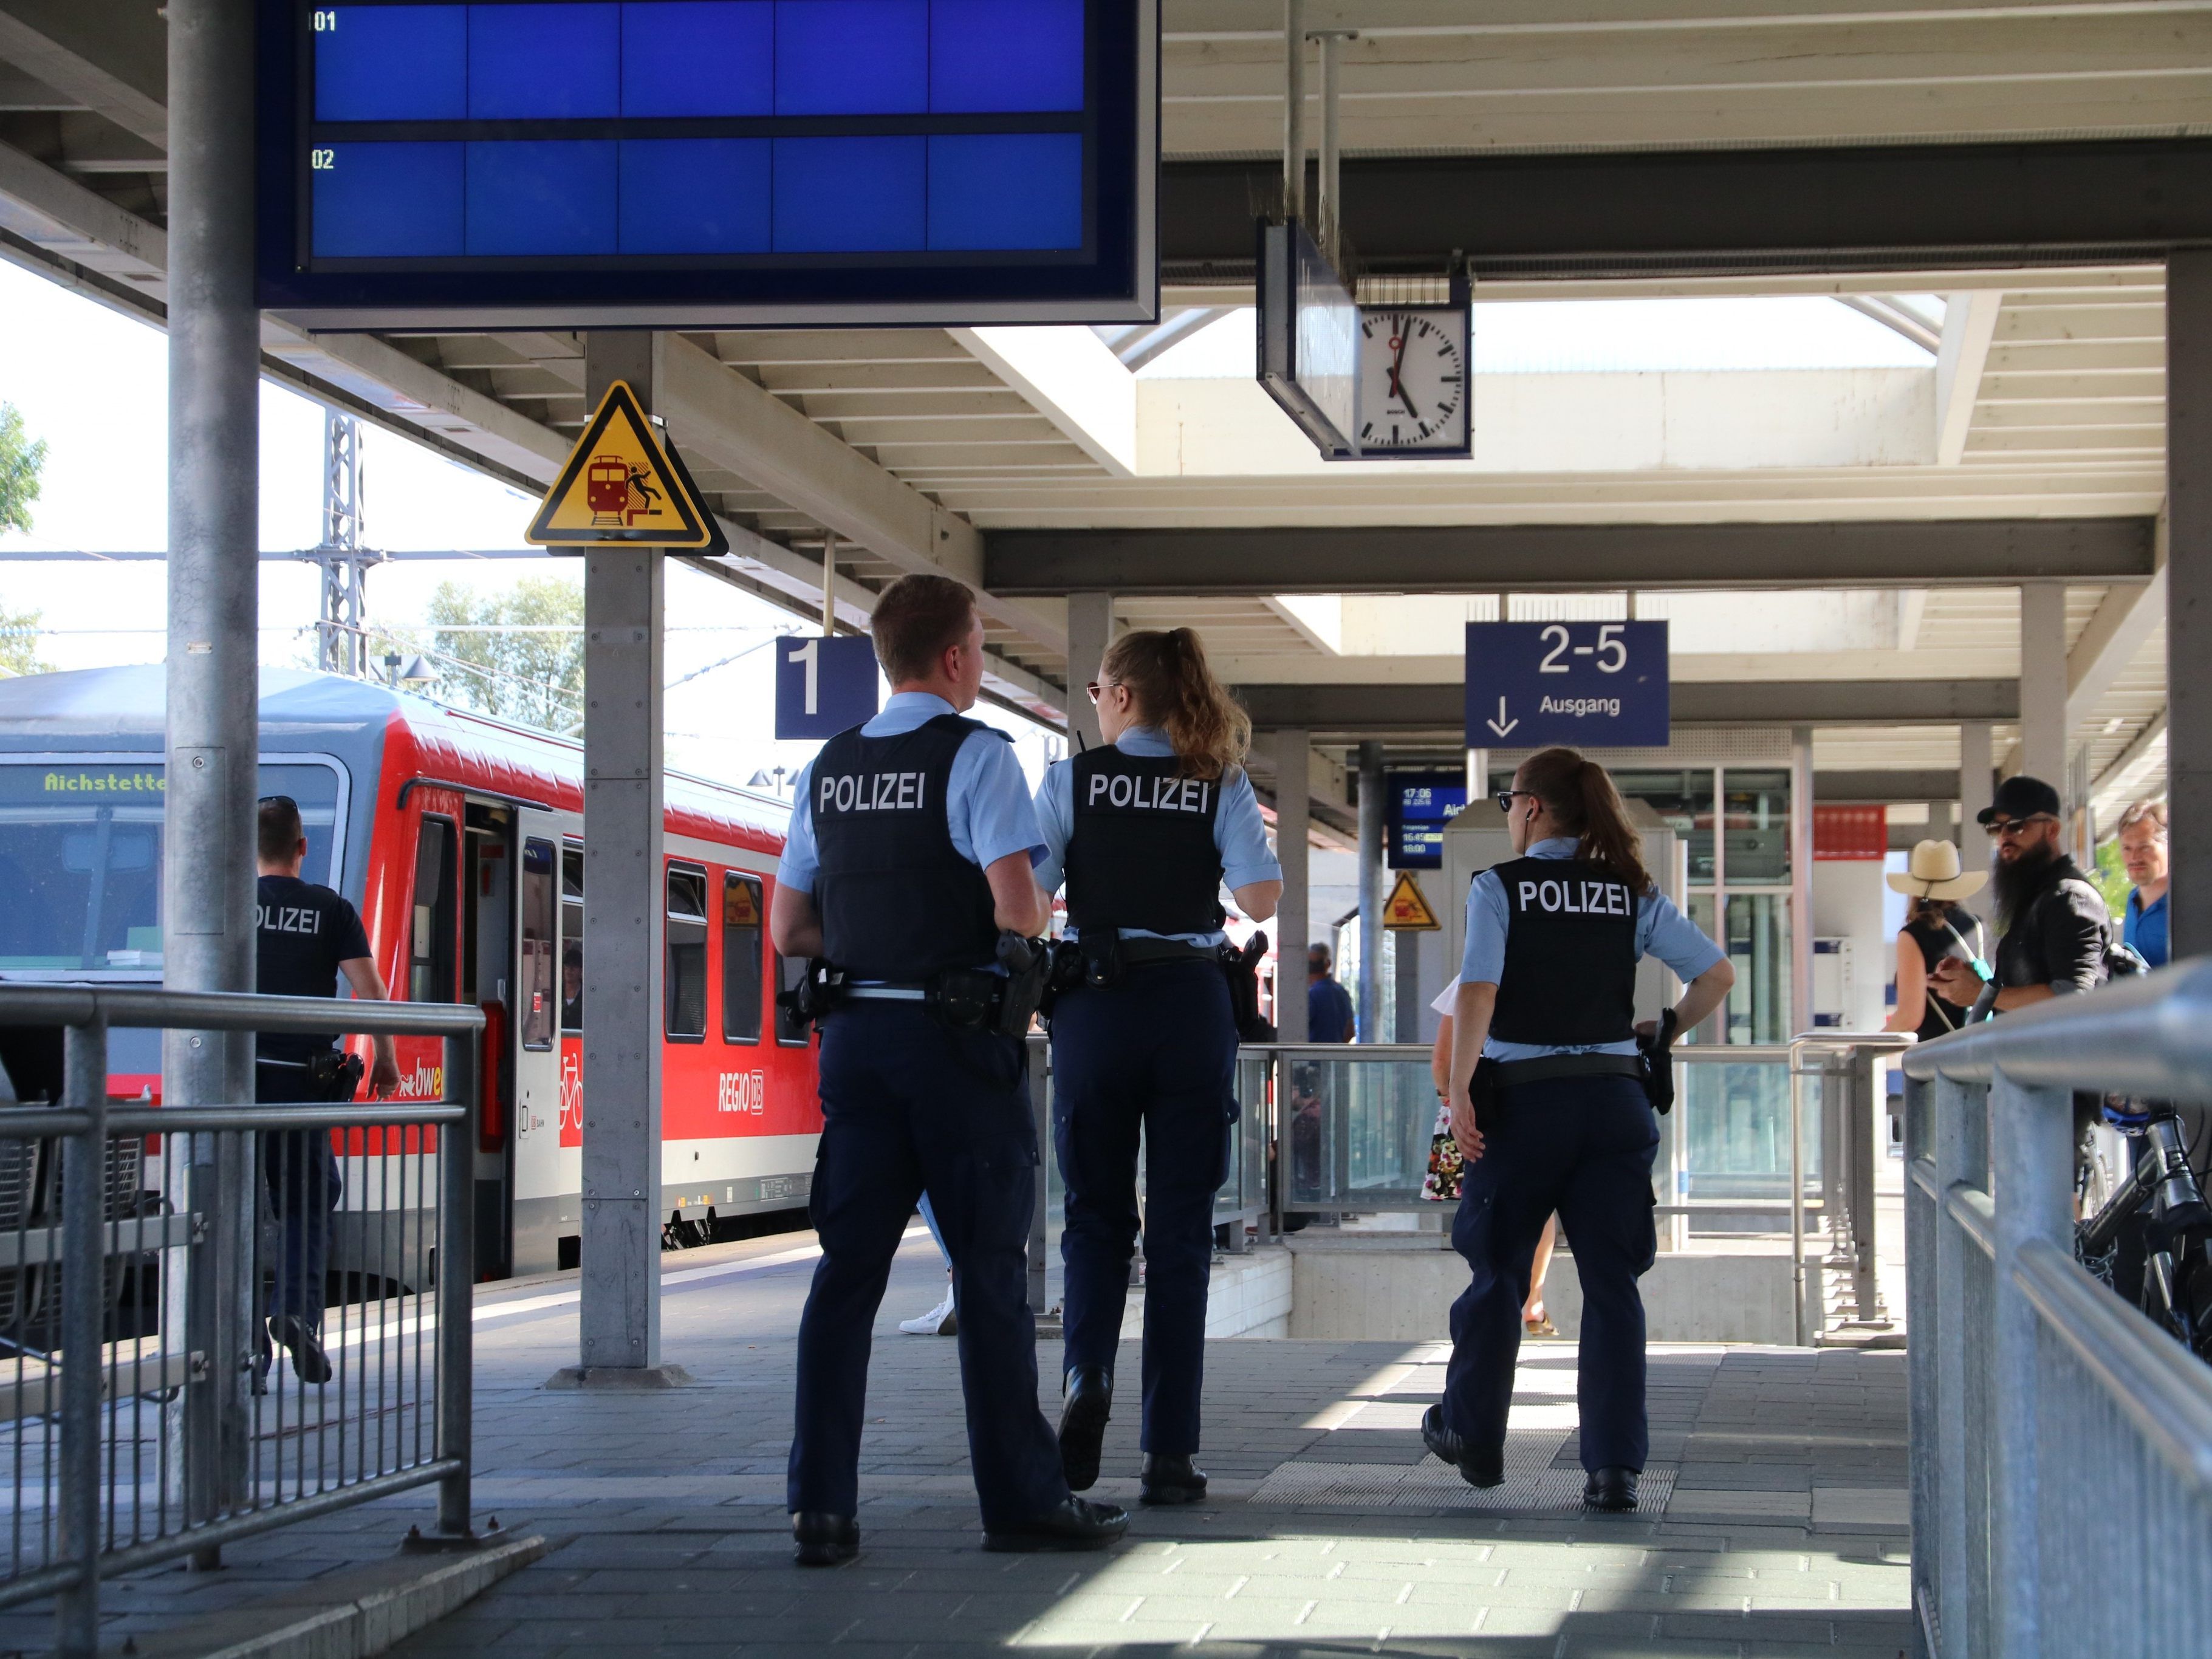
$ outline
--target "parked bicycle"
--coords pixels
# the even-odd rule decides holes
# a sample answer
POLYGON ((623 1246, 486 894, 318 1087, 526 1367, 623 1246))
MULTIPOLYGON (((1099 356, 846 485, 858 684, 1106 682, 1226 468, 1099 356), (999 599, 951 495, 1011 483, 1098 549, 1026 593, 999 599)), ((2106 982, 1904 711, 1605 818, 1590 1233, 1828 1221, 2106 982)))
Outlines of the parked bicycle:
POLYGON ((2122 1295, 2130 1295, 2148 1317, 2201 1358, 2212 1364, 2212 1208, 2187 1158, 2187 1141, 2182 1125, 2171 1107, 2158 1107, 2122 1130, 2136 1153, 2130 1170, 2111 1179, 2110 1196, 2075 1231, 2075 1256, 2092 1274, 2122 1295), (2135 1284, 2136 1255, 2141 1258, 2140 1285, 2135 1284))

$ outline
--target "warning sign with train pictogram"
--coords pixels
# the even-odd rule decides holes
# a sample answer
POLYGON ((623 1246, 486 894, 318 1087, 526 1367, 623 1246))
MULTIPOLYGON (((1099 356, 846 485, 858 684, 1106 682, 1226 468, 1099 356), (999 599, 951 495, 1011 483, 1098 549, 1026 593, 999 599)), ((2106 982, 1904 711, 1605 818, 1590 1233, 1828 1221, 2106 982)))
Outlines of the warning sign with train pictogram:
POLYGON ((1389 930, 1438 931, 1442 925, 1427 902, 1412 871, 1401 871, 1384 907, 1384 926, 1389 930))
POLYGON ((658 439, 629 385, 616 380, 607 392, 525 535, 531 544, 558 549, 598 545, 646 545, 686 550, 721 550, 719 531, 681 464, 658 439))

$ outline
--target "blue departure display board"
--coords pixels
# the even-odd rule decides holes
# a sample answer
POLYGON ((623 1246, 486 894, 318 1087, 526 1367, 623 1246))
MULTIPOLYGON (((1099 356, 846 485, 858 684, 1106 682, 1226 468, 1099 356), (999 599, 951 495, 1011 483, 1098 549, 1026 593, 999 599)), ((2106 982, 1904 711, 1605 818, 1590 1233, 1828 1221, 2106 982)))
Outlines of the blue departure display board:
POLYGON ((1441 869, 1443 863, 1442 836, 1446 824, 1467 807, 1466 774, 1418 774, 1394 773, 1388 775, 1389 867, 1395 869, 1441 869))
POLYGON ((1109 320, 1152 315, 1157 287, 1152 179, 1157 168, 1157 0, 365 0, 319 6, 263 0, 261 262, 264 307, 325 327, 423 323, 425 313, 517 326, 832 321, 1109 320))

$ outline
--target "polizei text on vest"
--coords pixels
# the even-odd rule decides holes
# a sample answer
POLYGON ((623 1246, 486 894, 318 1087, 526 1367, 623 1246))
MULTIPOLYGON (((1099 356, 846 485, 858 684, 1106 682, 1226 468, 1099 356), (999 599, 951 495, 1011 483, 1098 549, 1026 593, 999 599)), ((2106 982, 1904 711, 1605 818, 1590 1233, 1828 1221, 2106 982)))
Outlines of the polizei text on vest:
POLYGON ((1164 775, 1150 777, 1101 772, 1091 776, 1086 805, 1095 807, 1103 802, 1115 808, 1199 813, 1209 811, 1212 783, 1197 779, 1181 779, 1164 775))
POLYGON ((1524 911, 1534 907, 1553 914, 1634 915, 1637 910, 1630 890, 1625 884, 1589 880, 1522 880, 1518 884, 1518 908, 1524 911))
POLYGON ((819 781, 817 811, 916 811, 925 805, 927 774, 920 770, 859 775, 824 775, 819 781))

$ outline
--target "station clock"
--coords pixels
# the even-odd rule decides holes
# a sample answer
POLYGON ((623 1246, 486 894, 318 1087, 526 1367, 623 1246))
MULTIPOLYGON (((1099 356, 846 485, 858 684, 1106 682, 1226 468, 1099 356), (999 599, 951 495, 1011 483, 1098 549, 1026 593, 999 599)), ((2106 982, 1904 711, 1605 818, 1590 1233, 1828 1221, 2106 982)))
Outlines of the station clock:
POLYGON ((1471 307, 1463 303, 1441 306, 1363 307, 1360 311, 1355 448, 1362 458, 1464 458, 1471 453, 1471 307))

